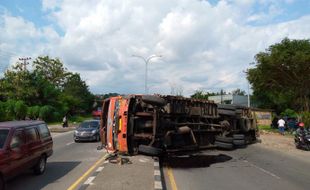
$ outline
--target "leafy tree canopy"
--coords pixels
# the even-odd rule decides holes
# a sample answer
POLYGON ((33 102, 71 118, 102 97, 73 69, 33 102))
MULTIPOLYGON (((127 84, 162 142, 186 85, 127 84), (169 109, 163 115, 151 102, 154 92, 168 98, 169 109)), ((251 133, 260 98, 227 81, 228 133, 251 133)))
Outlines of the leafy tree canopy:
POLYGON ((252 86, 254 97, 261 107, 276 109, 278 111, 284 110, 287 108, 292 108, 301 111, 309 111, 310 109, 309 105, 310 95, 310 40, 292 40, 285 38, 279 43, 272 45, 264 52, 258 53, 255 57, 256 63, 255 61, 256 67, 248 70, 247 77, 252 86))

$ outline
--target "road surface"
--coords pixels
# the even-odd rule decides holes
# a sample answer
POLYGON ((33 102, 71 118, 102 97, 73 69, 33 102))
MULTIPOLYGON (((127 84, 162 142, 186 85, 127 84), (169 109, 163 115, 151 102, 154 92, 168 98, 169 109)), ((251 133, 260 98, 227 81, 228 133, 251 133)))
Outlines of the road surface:
MULTIPOLYGON (((165 183, 168 190, 186 190, 190 189, 201 190, 226 190, 230 189, 247 190, 263 190, 267 189, 280 190, 304 190, 310 188, 310 160, 306 161, 305 159, 296 157, 277 151, 268 149, 258 144, 249 146, 245 149, 240 149, 232 151, 205 151, 195 156, 189 157, 175 157, 165 161, 163 171, 165 178, 165 183)), ((310 151, 308 157, 310 157, 310 151)))
POLYGON ((104 150, 99 151, 96 149, 99 144, 98 142, 91 142, 75 143, 73 140, 73 131, 57 135, 53 137, 54 145, 54 152, 52 156, 48 158, 46 171, 43 175, 37 176, 33 175, 31 170, 23 172, 22 174, 8 181, 7 185, 7 189, 12 190, 28 190, 47 189, 45 190, 54 189, 67 189, 71 185, 78 179, 98 160, 104 155, 104 150))

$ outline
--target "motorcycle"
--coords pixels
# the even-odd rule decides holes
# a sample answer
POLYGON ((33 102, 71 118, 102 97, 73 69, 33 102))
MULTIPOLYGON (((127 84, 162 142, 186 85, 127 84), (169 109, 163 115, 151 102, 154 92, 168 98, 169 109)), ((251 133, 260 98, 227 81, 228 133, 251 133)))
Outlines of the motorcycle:
POLYGON ((296 148, 310 151, 310 136, 309 134, 307 135, 295 135, 295 140, 294 138, 296 148))

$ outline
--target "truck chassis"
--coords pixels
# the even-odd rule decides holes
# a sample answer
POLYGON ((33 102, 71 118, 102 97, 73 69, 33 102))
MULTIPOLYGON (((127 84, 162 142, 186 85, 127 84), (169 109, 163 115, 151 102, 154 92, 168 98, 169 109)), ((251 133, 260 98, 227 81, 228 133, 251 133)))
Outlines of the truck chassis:
POLYGON ((105 145, 109 151, 116 151, 127 154, 135 154, 139 152, 150 155, 160 155, 164 153, 184 153, 212 147, 217 147, 227 149, 243 146, 256 140, 258 133, 255 119, 252 114, 250 109, 245 107, 228 105, 219 105, 209 101, 175 96, 147 95, 130 95, 113 97, 104 100, 103 104, 101 120, 101 137, 103 145, 105 145))

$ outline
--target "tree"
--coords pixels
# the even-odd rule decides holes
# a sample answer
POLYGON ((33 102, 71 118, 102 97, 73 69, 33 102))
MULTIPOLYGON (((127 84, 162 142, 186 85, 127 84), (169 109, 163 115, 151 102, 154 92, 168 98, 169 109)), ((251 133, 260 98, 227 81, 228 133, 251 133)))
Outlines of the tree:
POLYGON ((248 70, 247 77, 253 88, 253 95, 260 101, 264 102, 263 106, 267 105, 274 107, 279 111, 290 107, 302 111, 310 111, 310 40, 291 40, 285 37, 281 42, 271 46, 264 52, 258 53, 255 57, 256 63, 255 61, 256 67, 248 70))
POLYGON ((5 101, 9 99, 18 100, 22 100, 26 102, 27 102, 36 95, 36 86, 31 85, 33 81, 33 77, 32 73, 27 70, 23 70, 22 68, 22 64, 20 63, 16 63, 12 68, 7 70, 4 74, 4 76, 0 81, 0 97, 1 97, 3 101, 5 101))
POLYGON ((207 101, 209 96, 220 95, 220 93, 210 92, 205 92, 202 90, 196 90, 194 94, 190 96, 192 97, 190 98, 202 99, 206 99, 207 101))
POLYGON ((67 72, 67 68, 65 68, 63 64, 58 58, 54 59, 53 59, 48 56, 42 56, 40 57, 39 57, 33 62, 34 72, 39 74, 45 78, 43 79, 45 79, 58 88, 62 88, 62 87, 65 82, 67 78, 70 74, 71 73, 67 72))
POLYGON ((232 91, 231 93, 234 95, 240 95, 245 96, 246 94, 246 92, 245 91, 238 88, 237 89, 232 91))
POLYGON ((76 74, 71 74, 64 85, 63 93, 62 98, 63 102, 65 102, 70 111, 74 113, 81 111, 81 110, 90 111, 95 97, 90 92, 87 85, 86 85, 85 81, 82 80, 79 74, 75 73, 76 74))

